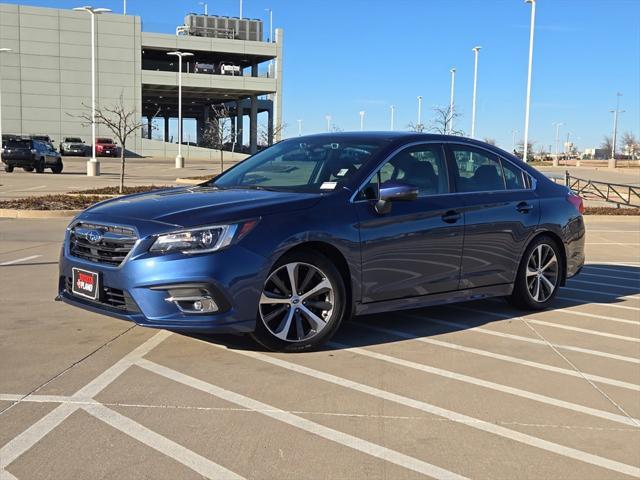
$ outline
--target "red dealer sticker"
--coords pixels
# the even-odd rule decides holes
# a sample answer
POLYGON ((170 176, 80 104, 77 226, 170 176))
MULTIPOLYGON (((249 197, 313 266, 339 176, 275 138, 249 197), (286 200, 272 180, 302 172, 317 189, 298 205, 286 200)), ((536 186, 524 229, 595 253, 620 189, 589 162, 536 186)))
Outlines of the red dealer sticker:
POLYGON ((94 272, 73 268, 73 275, 72 292, 73 294, 96 300, 98 291, 98 274, 94 272))

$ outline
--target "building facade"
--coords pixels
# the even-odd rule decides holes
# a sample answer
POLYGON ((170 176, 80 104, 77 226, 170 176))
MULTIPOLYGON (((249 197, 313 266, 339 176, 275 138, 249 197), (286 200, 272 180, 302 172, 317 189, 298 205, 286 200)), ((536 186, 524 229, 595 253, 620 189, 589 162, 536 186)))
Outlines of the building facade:
MULTIPOLYGON (((282 30, 277 29, 274 41, 244 40, 232 33, 224 38, 190 35, 187 29, 177 29, 175 34, 143 32, 141 17, 107 13, 96 16, 96 94, 98 107, 109 107, 122 101, 127 110, 135 112, 136 118, 146 119, 153 128, 141 129, 133 134, 127 145, 128 150, 145 155, 162 143, 177 144, 177 134, 170 135, 170 124, 175 125, 178 114, 178 67, 176 58, 166 53, 177 50, 192 53, 183 62, 183 118, 196 120, 197 134, 191 143, 200 143, 203 130, 213 121, 227 121, 232 127, 234 148, 254 152, 258 144, 258 114, 267 114, 266 128, 277 137, 281 130, 282 30), (223 104, 226 118, 212 118, 211 113, 223 104), (150 141, 152 131, 160 141, 150 141)), ((28 135, 48 135, 58 143, 65 137, 80 137, 89 144, 91 140, 91 128, 81 116, 89 111, 91 103, 91 20, 88 12, 7 4, 0 4, 0 48, 11 48, 11 52, 0 54, 0 87, 2 94, 1 114, 3 134, 28 135)), ((113 136, 103 125, 97 125, 98 136, 113 136)))

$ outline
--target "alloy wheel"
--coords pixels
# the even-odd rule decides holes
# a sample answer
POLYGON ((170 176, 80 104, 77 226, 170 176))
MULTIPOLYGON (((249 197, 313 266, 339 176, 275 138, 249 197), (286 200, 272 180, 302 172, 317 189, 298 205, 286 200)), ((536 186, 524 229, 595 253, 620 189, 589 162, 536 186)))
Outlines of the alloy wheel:
POLYGON ((553 294, 557 287, 559 275, 558 261, 554 250, 550 245, 542 243, 538 245, 531 253, 527 263, 526 276, 527 288, 530 295, 533 300, 539 303, 543 303, 549 299, 553 294))
POLYGON ((276 337, 281 340, 291 342, 306 341, 318 335, 326 326, 334 310, 335 296, 334 287, 324 272, 317 267, 307 263, 295 262, 283 265, 272 272, 266 282, 259 303, 259 311, 261 319, 266 328, 276 337))

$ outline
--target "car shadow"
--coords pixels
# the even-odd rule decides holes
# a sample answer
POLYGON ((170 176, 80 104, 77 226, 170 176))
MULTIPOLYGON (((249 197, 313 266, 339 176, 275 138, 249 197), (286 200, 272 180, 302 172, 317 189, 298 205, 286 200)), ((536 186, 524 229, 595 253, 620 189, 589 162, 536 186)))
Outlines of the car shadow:
MULTIPOLYGON (((471 329, 492 323, 514 321, 533 312, 514 308, 502 298, 483 299, 455 304, 396 311, 372 315, 357 316, 342 325, 329 343, 319 348, 320 351, 338 350, 347 348, 364 347, 394 343, 426 337, 436 337, 442 335, 471 329)), ((599 307, 616 304, 625 300, 623 297, 640 293, 640 267, 629 265, 613 265, 603 264, 589 264, 576 279, 603 284, 604 285, 585 284, 569 281, 567 287, 580 289, 580 292, 560 290, 560 296, 573 299, 571 301, 556 299, 551 307, 545 312, 561 311, 567 308, 593 305, 597 303, 599 307), (612 276, 620 278, 605 278, 598 275, 612 276), (614 292, 620 290, 619 294, 614 292)), ((248 335, 199 335, 188 336, 236 350, 265 351, 264 347, 260 346, 248 335)), ((605 312, 601 310, 596 314, 616 316, 616 311, 605 312)))

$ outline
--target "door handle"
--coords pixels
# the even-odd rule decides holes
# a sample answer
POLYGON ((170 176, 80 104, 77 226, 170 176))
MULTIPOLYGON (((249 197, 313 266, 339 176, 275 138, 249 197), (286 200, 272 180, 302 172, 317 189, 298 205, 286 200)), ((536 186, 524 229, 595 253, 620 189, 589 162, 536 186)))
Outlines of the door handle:
POLYGON ((449 223, 455 223, 461 218, 461 214, 458 212, 454 210, 450 210, 443 214, 441 218, 444 222, 449 223))
POLYGON ((533 205, 529 203, 525 202, 521 202, 516 206, 516 210, 521 213, 529 213, 529 211, 533 209, 533 205))

